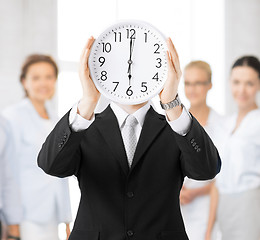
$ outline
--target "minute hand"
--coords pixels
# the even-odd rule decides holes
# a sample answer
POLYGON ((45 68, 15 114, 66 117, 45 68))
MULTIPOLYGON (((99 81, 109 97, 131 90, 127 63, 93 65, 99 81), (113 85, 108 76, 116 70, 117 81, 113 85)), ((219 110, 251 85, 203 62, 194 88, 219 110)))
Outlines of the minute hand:
POLYGON ((132 55, 134 42, 133 38, 131 38, 130 43, 130 56, 128 62, 129 66, 128 67, 128 72, 130 75, 130 71, 132 62, 132 55))
POLYGON ((130 46, 130 59, 131 61, 132 55, 134 43, 133 37, 132 39, 131 37, 130 46))

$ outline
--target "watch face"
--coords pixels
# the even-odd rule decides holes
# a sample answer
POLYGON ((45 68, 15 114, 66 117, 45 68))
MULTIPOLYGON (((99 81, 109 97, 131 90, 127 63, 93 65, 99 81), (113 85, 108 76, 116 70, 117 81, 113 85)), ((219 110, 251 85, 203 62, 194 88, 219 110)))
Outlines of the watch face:
POLYGON ((130 105, 136 104, 144 102, 153 97, 161 91, 166 80, 168 71, 167 60, 167 46, 165 37, 151 25, 143 22, 135 21, 125 21, 116 24, 110 27, 101 34, 95 41, 92 47, 88 62, 90 70, 90 74, 98 90, 106 97, 118 103, 130 105))

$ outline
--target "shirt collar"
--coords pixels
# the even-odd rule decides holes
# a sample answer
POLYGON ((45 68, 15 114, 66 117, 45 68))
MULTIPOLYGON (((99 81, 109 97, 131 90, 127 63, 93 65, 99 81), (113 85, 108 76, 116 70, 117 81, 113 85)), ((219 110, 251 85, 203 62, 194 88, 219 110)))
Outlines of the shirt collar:
MULTIPOLYGON (((111 101, 110 105, 113 111, 117 118, 118 122, 120 129, 126 118, 129 114, 123 109, 115 102, 111 101)), ((151 105, 151 101, 149 99, 148 101, 144 106, 140 108, 132 114, 137 120, 141 127, 142 127, 144 122, 145 116, 151 105)))

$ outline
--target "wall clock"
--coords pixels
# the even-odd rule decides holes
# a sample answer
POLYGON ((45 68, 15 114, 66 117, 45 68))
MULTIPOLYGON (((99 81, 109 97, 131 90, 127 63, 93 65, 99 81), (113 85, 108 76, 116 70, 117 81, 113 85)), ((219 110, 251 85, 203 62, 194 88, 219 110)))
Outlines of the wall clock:
POLYGON ((152 98, 161 91, 167 78, 168 69, 167 60, 167 48, 166 39, 153 25, 141 21, 131 20, 116 23, 105 30, 95 41, 92 46, 88 62, 91 77, 100 93, 111 100, 123 104, 132 105, 144 102, 152 98))

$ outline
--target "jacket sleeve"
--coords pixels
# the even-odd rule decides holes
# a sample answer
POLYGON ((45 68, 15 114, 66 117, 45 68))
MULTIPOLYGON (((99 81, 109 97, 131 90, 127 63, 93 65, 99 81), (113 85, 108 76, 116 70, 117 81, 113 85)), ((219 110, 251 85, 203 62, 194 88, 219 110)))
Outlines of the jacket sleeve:
POLYGON ((73 175, 77 175, 81 160, 81 153, 80 144, 81 140, 85 133, 85 130, 77 132, 72 131, 69 122, 69 117, 70 109, 59 121, 51 132, 48 136, 43 144, 41 149, 38 155, 37 160, 38 165, 47 174, 59 177, 65 177, 73 175))
POLYGON ((184 175, 190 178, 197 180, 207 180, 212 179, 220 172, 221 166, 221 160, 217 149, 211 139, 203 128, 192 114, 190 112, 192 119, 190 129, 185 136, 180 135, 175 132, 176 141, 181 151, 181 164, 184 175))

